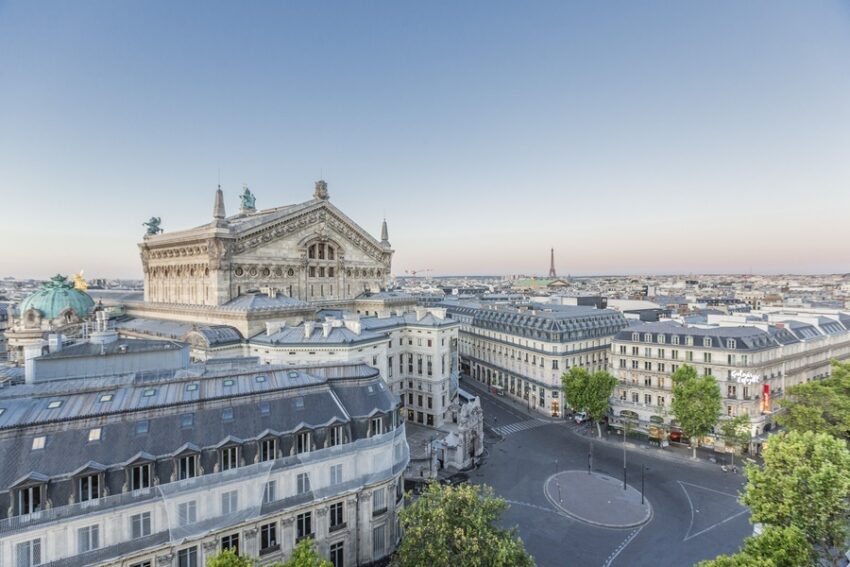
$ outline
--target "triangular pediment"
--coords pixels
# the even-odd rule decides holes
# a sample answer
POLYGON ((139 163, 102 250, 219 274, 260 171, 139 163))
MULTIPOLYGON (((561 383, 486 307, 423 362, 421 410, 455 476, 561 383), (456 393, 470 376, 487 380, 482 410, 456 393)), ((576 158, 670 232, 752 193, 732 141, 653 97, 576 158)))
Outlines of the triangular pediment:
POLYGON ((304 230, 314 227, 316 235, 332 240, 343 241, 351 244, 376 260, 382 262, 386 254, 392 252, 356 223, 327 201, 316 200, 303 207, 286 208, 280 215, 270 215, 261 223, 244 227, 233 227, 237 238, 233 248, 234 253, 238 254, 263 247, 281 239, 297 236, 302 240, 304 230))

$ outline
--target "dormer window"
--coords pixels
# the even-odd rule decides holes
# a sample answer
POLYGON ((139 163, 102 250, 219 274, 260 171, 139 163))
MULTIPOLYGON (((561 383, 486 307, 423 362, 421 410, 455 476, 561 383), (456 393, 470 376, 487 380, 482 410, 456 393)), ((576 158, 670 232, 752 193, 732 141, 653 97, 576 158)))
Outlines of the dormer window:
POLYGON ((377 417, 370 420, 370 435, 372 436, 379 435, 383 434, 383 421, 381 417, 377 417))
POLYGON ((259 461, 264 462, 274 460, 276 457, 277 439, 273 438, 267 438, 260 441, 259 446, 259 461))
POLYGON ((330 447, 336 446, 342 444, 342 426, 333 426, 328 429, 327 436, 327 446, 330 447))
POLYGON ((635 333, 637 332, 633 333, 632 334, 632 340, 636 342, 639 341, 639 333, 635 333))
POLYGON ((703 340, 703 346, 706 347, 711 347, 712 345, 711 338, 707 337, 706 336, 703 340))
POLYGON ((644 336, 644 342, 652 343, 652 334, 650 333, 645 333, 644 336))
POLYGON ((198 464, 197 460, 198 456, 195 454, 189 454, 181 456, 177 460, 177 480, 183 480, 193 478, 198 475, 198 464))
POLYGON ((130 490, 134 491, 152 487, 151 463, 146 463, 131 467, 129 473, 129 480, 130 490))
POLYGON ((728 339, 727 342, 727 348, 730 349, 735 349, 736 347, 736 340, 734 339, 728 339))
POLYGON ((99 474, 92 474, 83 476, 78 479, 78 489, 81 502, 97 499, 101 497, 100 476, 99 474))
POLYGON ((686 339, 686 346, 693 346, 693 337, 691 336, 687 336, 686 339))
POLYGON ((41 511, 44 507, 46 484, 35 484, 20 488, 16 491, 15 502, 17 515, 25 515, 35 513, 41 511))
POLYGON ((238 467, 238 446, 228 446, 220 450, 220 470, 224 471, 236 468, 238 467))
POLYGON ((663 334, 658 334, 657 337, 657 343, 660 344, 665 344, 665 335, 663 334))
POLYGON ((309 453, 311 449, 311 432, 307 431, 301 431, 296 436, 296 454, 309 453))
POLYGON ((673 335, 671 339, 672 344, 675 345, 679 345, 680 343, 680 337, 677 335, 673 335))

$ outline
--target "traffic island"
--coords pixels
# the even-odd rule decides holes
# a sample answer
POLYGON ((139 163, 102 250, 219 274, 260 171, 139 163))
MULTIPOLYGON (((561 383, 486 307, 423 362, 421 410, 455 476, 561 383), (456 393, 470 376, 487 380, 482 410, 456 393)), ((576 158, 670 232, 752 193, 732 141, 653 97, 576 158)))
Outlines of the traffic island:
POLYGON ((593 525, 610 528, 631 528, 645 523, 651 518, 652 510, 647 499, 642 502, 641 493, 629 485, 623 490, 623 481, 600 473, 574 470, 560 472, 548 478, 544 486, 545 495, 557 510, 575 519, 593 525))

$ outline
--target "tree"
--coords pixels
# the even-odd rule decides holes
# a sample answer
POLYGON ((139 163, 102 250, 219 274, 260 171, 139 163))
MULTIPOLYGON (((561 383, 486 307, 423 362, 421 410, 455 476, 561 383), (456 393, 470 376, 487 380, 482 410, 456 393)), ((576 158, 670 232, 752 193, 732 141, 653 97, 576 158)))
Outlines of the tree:
POLYGON ((773 435, 762 451, 764 466, 751 465, 747 467, 748 482, 741 501, 751 509, 751 520, 769 526, 787 527, 794 526, 802 532, 815 551, 835 564, 846 545, 848 533, 848 517, 847 500, 850 495, 850 452, 843 441, 822 433, 792 431, 787 433, 773 435))
POLYGON ((231 549, 225 549, 218 554, 208 559, 206 562, 206 567, 252 567, 255 563, 247 557, 239 556, 231 549))
POLYGON ((778 422, 789 430, 823 432, 844 440, 850 442, 850 362, 842 363, 832 360, 832 373, 830 377, 821 380, 804 383, 789 387, 785 398, 779 402, 784 411, 778 415, 778 422))
POLYGON ((760 535, 747 538, 742 548, 736 555, 722 555, 712 560, 700 562, 697 567, 796 567, 812 564, 814 556, 812 547, 801 530, 793 525, 784 527, 767 527, 760 535))
POLYGON ((600 422, 606 414, 610 404, 610 398, 617 383, 616 378, 604 371, 598 371, 592 374, 582 367, 574 367, 562 375, 562 385, 567 403, 576 410, 586 412, 590 418, 596 423, 599 437, 602 435, 600 422))
POLYGON ((391 564, 395 567, 448 566, 459 567, 533 567, 534 561, 525 550, 522 542, 516 535, 515 528, 507 530, 497 527, 496 523, 507 508, 505 501, 495 496, 491 487, 465 484, 454 486, 445 486, 438 483, 431 483, 416 502, 401 512, 401 523, 406 534, 391 564))
POLYGON ((673 389, 672 409, 683 433, 690 438, 694 459, 696 455, 696 449, 699 443, 699 438, 709 433, 716 423, 721 412, 721 394, 715 379, 709 375, 699 377, 694 367, 686 364, 672 374, 673 389))
POLYGON ((729 419, 721 420, 720 427, 724 440, 732 449, 732 466, 735 462, 734 458, 736 451, 743 450, 749 443, 752 437, 752 427, 748 415, 739 415, 729 419))
POLYGON ((289 560, 282 564, 275 564, 270 567, 332 567, 331 562, 320 556, 316 548, 315 542, 312 538, 308 537, 301 540, 295 547, 289 560))

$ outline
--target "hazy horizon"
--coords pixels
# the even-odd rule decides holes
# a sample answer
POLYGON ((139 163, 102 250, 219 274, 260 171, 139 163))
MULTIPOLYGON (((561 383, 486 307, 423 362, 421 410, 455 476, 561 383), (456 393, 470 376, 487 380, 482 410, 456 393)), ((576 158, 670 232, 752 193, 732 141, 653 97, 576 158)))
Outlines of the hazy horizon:
POLYGON ((236 211, 243 181, 256 193, 258 209, 308 201, 318 178, 328 180, 331 202, 375 236, 385 215, 394 250, 393 273, 432 268, 434 273, 546 274, 552 246, 559 275, 840 274, 850 271, 850 186, 850 5, 841 2, 563 3, 420 4, 408 2, 244 4, 209 2, 123 4, 0 1, 0 274, 44 279, 56 273, 140 279, 139 249, 145 219, 159 215, 167 232, 209 223, 219 172, 229 215, 236 211))

